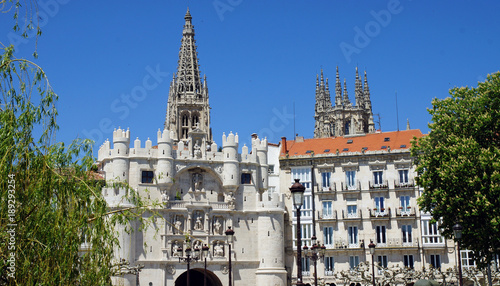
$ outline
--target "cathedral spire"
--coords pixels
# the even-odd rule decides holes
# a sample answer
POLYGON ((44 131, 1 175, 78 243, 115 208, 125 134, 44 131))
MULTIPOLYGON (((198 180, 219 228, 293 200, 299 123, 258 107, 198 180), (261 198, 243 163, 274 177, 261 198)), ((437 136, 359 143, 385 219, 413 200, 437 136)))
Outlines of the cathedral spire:
POLYGON ((343 102, 342 93, 342 88, 339 76, 339 70, 337 65, 336 70, 336 86, 335 90, 336 94, 335 99, 335 105, 339 107, 342 106, 342 100, 343 102))
POLYGON ((196 42, 194 38, 195 30, 192 21, 192 17, 188 8, 184 17, 185 21, 183 28, 177 70, 170 88, 165 128, 174 131, 174 140, 187 140, 189 132, 196 130, 204 132, 207 136, 207 141, 212 142, 212 137, 210 129, 210 109, 208 101, 208 89, 206 83, 206 76, 202 84, 196 48, 196 42))
POLYGON ((366 102, 365 108, 372 110, 371 109, 371 104, 370 93, 367 78, 367 74, 365 69, 364 74, 364 94, 365 104, 366 102))
POLYGON ((346 80, 344 77, 344 85, 343 104, 345 107, 350 106, 351 106, 351 103, 349 99, 347 88, 346 80))
POLYGON ((355 88, 355 96, 356 106, 363 108, 364 106, 363 89, 361 80, 359 76, 358 69, 358 67, 356 67, 356 71, 355 88))

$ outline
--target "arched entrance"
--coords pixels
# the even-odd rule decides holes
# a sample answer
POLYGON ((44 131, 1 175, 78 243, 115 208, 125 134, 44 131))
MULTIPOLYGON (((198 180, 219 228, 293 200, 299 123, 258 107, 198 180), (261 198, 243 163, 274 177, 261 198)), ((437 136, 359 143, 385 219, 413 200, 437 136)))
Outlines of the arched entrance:
MULTIPOLYGON (((202 268, 196 268, 194 269, 190 269, 189 273, 190 277, 190 284, 193 285, 204 285, 204 269, 202 268)), ((209 286, 222 286, 222 284, 218 277, 212 272, 208 270, 206 270, 206 276, 207 274, 206 281, 206 285, 209 286)), ((175 282, 175 286, 187 286, 187 271, 186 271, 180 275, 176 280, 175 282)))

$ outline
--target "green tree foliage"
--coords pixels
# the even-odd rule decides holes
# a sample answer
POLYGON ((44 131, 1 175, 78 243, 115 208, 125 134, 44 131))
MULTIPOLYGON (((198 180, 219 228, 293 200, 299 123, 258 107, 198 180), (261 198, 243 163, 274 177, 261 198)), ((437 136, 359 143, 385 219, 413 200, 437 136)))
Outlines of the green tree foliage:
POLYGON ((452 226, 459 222, 463 227, 462 247, 473 251, 478 265, 483 267, 492 259, 494 254, 500 254, 500 72, 488 76, 486 82, 480 82, 476 88, 463 87, 450 89, 450 97, 442 100, 433 99, 433 108, 429 110, 433 120, 429 125, 431 130, 428 136, 423 137, 413 142, 412 154, 415 158, 418 174, 417 183, 425 189, 418 201, 422 210, 431 212, 434 220, 438 221, 443 235, 453 237, 452 226))
MULTIPOLYGON (((127 201, 134 203, 135 207, 109 210, 101 192, 104 182, 92 169, 95 159, 92 154, 92 142, 88 140, 76 140, 68 146, 55 142, 55 133, 58 129, 56 102, 58 97, 54 92, 43 69, 30 60, 14 58, 14 47, 0 44, 0 235, 0 285, 110 285, 112 275, 120 272, 126 262, 114 260, 113 250, 119 247, 115 227, 119 224, 129 225, 131 221, 139 220, 139 224, 142 228, 155 218, 151 215, 141 216, 143 212, 157 204, 142 200, 135 191, 129 188, 127 201), (143 221, 141 217, 147 217, 150 221, 143 221)), ((0 1, 1 8, 12 2, 17 12, 20 6, 17 1, 0 1)), ((16 23, 15 29, 23 33, 31 27, 19 28, 16 23)), ((128 188, 125 183, 115 187, 128 188)), ((27 4, 37 5, 28 0, 27 4)))

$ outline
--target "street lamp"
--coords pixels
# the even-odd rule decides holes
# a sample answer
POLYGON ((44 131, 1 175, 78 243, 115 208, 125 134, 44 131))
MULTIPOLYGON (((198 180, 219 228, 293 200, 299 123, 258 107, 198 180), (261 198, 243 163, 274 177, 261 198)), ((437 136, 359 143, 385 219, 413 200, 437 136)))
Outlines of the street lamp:
POLYGON ((303 199, 305 188, 302 184, 299 183, 300 179, 295 179, 295 183, 289 188, 292 194, 293 204, 296 210, 297 222, 297 234, 296 232, 297 238, 297 285, 303 285, 302 280, 302 268, 301 245, 301 237, 300 214, 300 210, 303 203, 303 199))
POLYGON ((205 243, 204 246, 202 248, 202 252, 204 259, 204 286, 208 285, 207 284, 207 272, 206 274, 207 266, 207 259, 209 252, 209 248, 205 243))
POLYGON ((375 286, 375 274, 374 261, 375 245, 372 240, 370 240, 370 244, 368 245, 370 252, 372 260, 372 282, 373 286, 375 286))
POLYGON ((189 244, 190 242, 191 241, 187 240, 186 241, 187 246, 185 250, 186 257, 183 257, 179 256, 179 262, 187 262, 187 276, 186 283, 187 281, 187 286, 190 286, 190 262, 193 261, 198 261, 200 258, 200 250, 199 248, 195 248, 194 250, 194 254, 195 255, 191 256, 192 250, 189 244))
POLYGON ((461 245, 460 245, 462 237, 462 231, 463 227, 459 224, 458 223, 453 226, 454 235, 457 242, 457 253, 459 269, 459 286, 463 286, 462 275, 461 257, 460 248, 461 245))
POLYGON ((317 261, 321 258, 323 258, 326 250, 326 248, 324 245, 320 246, 319 247, 319 243, 317 243, 317 238, 314 236, 312 236, 311 239, 313 245, 310 249, 305 245, 303 248, 305 256, 312 260, 314 264, 314 278, 315 286, 317 286, 318 279, 317 278, 317 261))
POLYGON ((231 255, 231 245, 233 242, 234 236, 234 232, 231 228, 231 226, 228 226, 228 228, 225 232, 226 236, 227 236, 227 240, 229 248, 229 286, 232 286, 232 274, 231 255))

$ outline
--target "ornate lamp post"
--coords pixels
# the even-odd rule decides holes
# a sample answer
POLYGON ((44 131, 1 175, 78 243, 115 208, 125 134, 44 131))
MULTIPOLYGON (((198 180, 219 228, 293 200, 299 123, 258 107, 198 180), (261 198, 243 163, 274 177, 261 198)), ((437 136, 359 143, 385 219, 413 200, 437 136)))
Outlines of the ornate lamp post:
POLYGON ((309 249, 306 245, 303 248, 305 256, 312 260, 314 264, 314 278, 315 286, 317 286, 318 279, 317 278, 317 261, 321 258, 323 258, 326 250, 326 248, 324 245, 320 246, 319 247, 319 243, 317 243, 317 238, 314 236, 311 237, 312 242, 313 246, 309 249))
POLYGON ((207 266, 207 259, 209 251, 209 247, 205 244, 204 245, 202 248, 202 252, 204 259, 204 286, 208 285, 207 284, 207 272, 206 274, 207 266))
POLYGON ((375 286, 375 274, 374 261, 375 245, 372 240, 370 240, 370 244, 368 245, 370 252, 372 260, 372 282, 373 286, 375 286))
POLYGON ((232 272, 231 255, 231 245, 233 242, 234 235, 234 231, 231 228, 231 226, 229 226, 225 233, 227 237, 227 240, 229 248, 229 270, 229 286, 232 286, 232 272))
POLYGON ((190 262, 193 261, 198 261, 200 258, 200 249, 195 247, 193 256, 191 256, 192 250, 189 244, 191 242, 188 240, 186 240, 187 246, 185 250, 186 257, 179 257, 179 262, 187 262, 187 276, 186 283, 187 281, 187 286, 190 286, 190 262))
POLYGON ((463 286, 462 275, 461 255, 460 250, 460 245, 462 237, 462 231, 463 227, 459 224, 458 223, 453 226, 454 235, 457 242, 457 256, 458 260, 459 280, 459 286, 463 286))
POLYGON ((296 210, 297 222, 297 230, 296 234, 297 240, 297 285, 303 285, 302 280, 302 268, 301 245, 301 234, 300 215, 301 211, 300 210, 303 203, 305 187, 299 183, 300 179, 295 179, 295 183, 289 188, 292 194, 293 204, 296 210))

